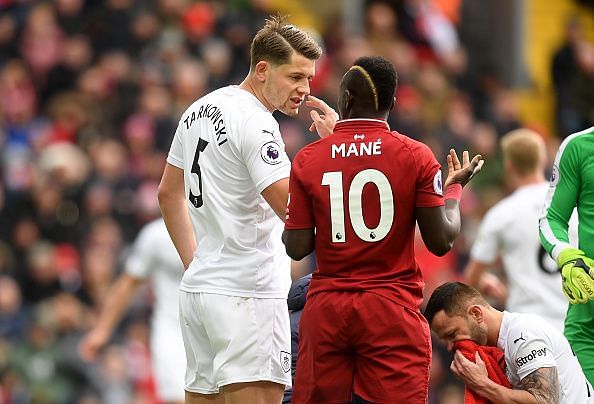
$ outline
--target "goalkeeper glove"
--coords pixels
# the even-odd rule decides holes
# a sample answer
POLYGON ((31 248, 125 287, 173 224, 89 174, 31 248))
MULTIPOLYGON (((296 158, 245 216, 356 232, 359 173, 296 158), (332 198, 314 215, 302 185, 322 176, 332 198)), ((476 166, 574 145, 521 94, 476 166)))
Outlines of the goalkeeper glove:
POLYGON ((565 248, 559 255, 557 259, 557 263, 562 275, 562 285, 563 291, 571 304, 581 303, 585 303, 589 300, 594 300, 594 260, 586 257, 584 252, 580 250, 572 248, 565 248))

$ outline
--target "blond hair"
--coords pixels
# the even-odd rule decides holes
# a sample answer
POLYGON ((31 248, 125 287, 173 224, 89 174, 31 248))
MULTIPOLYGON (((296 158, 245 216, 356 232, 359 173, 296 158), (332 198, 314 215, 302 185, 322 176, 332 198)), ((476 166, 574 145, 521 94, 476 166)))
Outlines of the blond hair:
POLYGON ((316 60, 321 56, 322 52, 321 48, 311 35, 296 27, 285 22, 285 18, 281 16, 273 16, 266 20, 265 24, 257 33, 252 41, 250 53, 251 59, 251 69, 260 61, 266 61, 278 66, 288 62, 293 52, 295 52, 311 60, 316 60))
POLYGON ((518 174, 522 176, 534 173, 541 169, 543 162, 546 158, 546 147, 543 138, 537 133, 529 129, 522 128, 511 131, 502 137, 501 142, 501 147, 504 159, 510 162, 513 166, 518 174))

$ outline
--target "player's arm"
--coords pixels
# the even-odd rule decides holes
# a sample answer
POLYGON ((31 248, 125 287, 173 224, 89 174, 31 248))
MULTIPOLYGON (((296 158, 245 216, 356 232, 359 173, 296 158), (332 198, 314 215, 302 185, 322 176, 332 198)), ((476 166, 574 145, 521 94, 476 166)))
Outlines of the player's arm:
POLYGON ((315 222, 312 204, 310 195, 306 191, 300 176, 301 169, 303 165, 302 158, 302 154, 298 153, 294 160, 291 170, 289 183, 290 191, 290 196, 286 211, 285 228, 282 235, 282 240, 285 245, 286 253, 294 260, 300 260, 311 253, 315 247, 315 222))
POLYGON ((285 245, 287 254, 294 260, 298 261, 308 255, 314 250, 315 242, 315 233, 313 228, 311 229, 302 229, 292 230, 284 229, 282 236, 282 240, 285 245))
POLYGON ((85 335, 80 345, 79 350, 83 359, 90 361, 95 359, 99 351, 109 340, 115 327, 121 319, 124 312, 128 307, 132 297, 143 280, 127 273, 123 273, 110 288, 106 298, 100 310, 97 321, 90 331, 85 335))
POLYGON ((594 298, 594 261, 591 257, 587 257, 584 252, 571 246, 568 234, 569 221, 574 208, 578 202, 581 185, 579 144, 570 137, 565 140, 560 147, 556 157, 549 192, 545 201, 545 213, 539 223, 539 228, 542 245, 556 261, 562 276, 562 289, 571 304, 584 303, 594 298))
POLYGON ((261 193, 262 196, 277 215, 284 223, 285 219, 288 199, 289 185, 289 178, 285 178, 277 181, 273 183, 264 189, 261 193))
POLYGON ((543 403, 552 404, 559 403, 559 381, 556 367, 544 367, 535 370, 520 381, 525 390, 529 392, 533 395, 537 403, 543 403))
POLYGON ((442 256, 448 252, 452 247, 455 239, 460 232, 461 224, 459 205, 461 190, 482 167, 484 161, 480 155, 476 155, 470 162, 468 152, 464 150, 462 163, 461 164, 453 148, 447 158, 448 166, 448 175, 445 185, 445 206, 429 207, 417 207, 415 210, 416 217, 423 240, 430 251, 435 255, 442 256))
POLYGON ((484 263, 470 257, 468 264, 464 270, 464 281, 468 284, 476 288, 484 294, 496 299, 499 304, 504 304, 507 293, 507 288, 498 277, 486 271, 490 267, 492 266, 492 263, 484 263))
POLYGON ((550 188, 545 200, 544 213, 539 222, 539 227, 541 243, 547 252, 557 261, 561 251, 571 247, 568 234, 569 220, 577 203, 580 186, 580 175, 578 151, 571 139, 566 139, 557 153, 550 182, 550 188))
POLYGON ((167 162, 158 190, 158 198, 161 211, 169 234, 182 261, 184 268, 187 269, 193 259, 194 252, 197 246, 196 240, 193 232, 189 215, 186 199, 184 184, 184 174, 183 170, 167 162))

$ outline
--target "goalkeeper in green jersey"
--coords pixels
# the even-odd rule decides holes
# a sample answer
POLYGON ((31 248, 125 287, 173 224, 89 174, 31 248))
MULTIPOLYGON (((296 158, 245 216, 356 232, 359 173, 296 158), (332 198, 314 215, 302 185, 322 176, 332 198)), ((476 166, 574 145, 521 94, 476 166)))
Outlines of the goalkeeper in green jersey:
POLYGON ((568 137, 562 143, 556 156, 545 205, 545 212, 539 223, 542 245, 557 262, 562 275, 562 288, 570 303, 567 313, 564 332, 572 347, 589 381, 594 383, 594 227, 594 126, 568 137), (579 223, 578 227, 579 249, 571 247, 568 241, 568 221, 575 207, 577 207, 579 223))

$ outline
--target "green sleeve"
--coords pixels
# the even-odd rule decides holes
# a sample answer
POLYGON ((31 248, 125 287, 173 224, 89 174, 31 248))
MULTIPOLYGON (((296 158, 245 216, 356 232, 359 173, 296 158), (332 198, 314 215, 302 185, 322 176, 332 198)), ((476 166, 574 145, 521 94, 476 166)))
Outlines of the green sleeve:
POLYGON ((545 202, 544 213, 539 224, 541 242, 546 251, 556 260, 560 251, 571 246, 568 237, 568 222, 575 207, 579 196, 580 186, 580 168, 578 144, 571 138, 567 138, 561 145, 556 157, 550 182, 550 187, 545 202))

